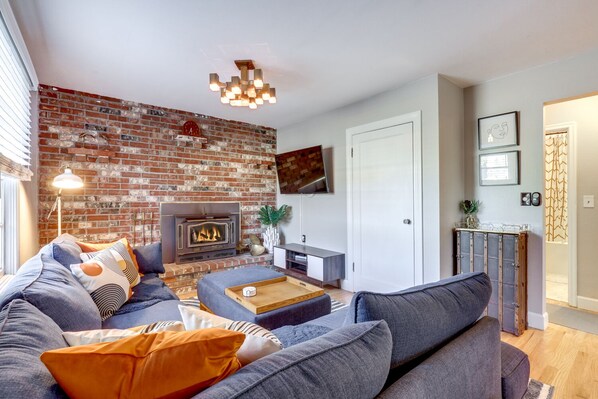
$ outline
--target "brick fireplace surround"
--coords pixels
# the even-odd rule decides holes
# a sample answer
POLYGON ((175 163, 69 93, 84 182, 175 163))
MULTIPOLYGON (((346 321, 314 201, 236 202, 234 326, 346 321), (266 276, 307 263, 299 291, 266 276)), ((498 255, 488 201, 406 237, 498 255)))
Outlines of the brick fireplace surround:
POLYGON ((100 242, 112 241, 124 236, 136 245, 160 241, 160 226, 159 203, 177 201, 234 201, 240 203, 242 213, 241 228, 242 236, 261 232, 256 212, 263 204, 276 205, 276 174, 275 169, 276 129, 210 117, 205 115, 165 108, 87 93, 41 85, 39 89, 39 237, 42 245, 56 237, 57 221, 55 212, 48 221, 46 217, 57 193, 50 182, 67 165, 84 180, 85 188, 63 192, 63 231, 87 241, 100 242), (202 137, 181 136, 183 123, 194 120, 200 127, 202 137), (143 213, 146 220, 143 228, 139 220, 132 221, 136 214, 139 219, 143 213))

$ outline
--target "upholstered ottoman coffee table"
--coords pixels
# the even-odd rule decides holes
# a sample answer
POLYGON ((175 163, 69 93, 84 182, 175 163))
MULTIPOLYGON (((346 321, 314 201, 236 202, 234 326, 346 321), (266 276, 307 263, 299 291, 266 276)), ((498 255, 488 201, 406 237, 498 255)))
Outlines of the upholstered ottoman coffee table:
POLYGON ((225 288, 243 285, 284 276, 283 274, 261 266, 249 267, 209 274, 199 281, 197 288, 198 298, 202 307, 215 314, 229 319, 249 321, 271 330, 286 325, 297 325, 318 318, 331 312, 331 301, 330 296, 326 294, 313 298, 259 314, 254 313, 225 294, 225 288))

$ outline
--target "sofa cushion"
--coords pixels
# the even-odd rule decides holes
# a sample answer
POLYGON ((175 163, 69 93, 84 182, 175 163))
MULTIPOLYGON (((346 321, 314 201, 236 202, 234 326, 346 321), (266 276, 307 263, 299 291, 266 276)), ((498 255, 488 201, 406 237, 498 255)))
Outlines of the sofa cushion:
POLYGON ((178 307, 178 305, 182 303, 178 300, 166 300, 158 302, 151 306, 131 312, 123 314, 117 314, 105 320, 102 324, 102 328, 121 329, 129 328, 137 326, 149 324, 161 321, 182 321, 178 307))
POLYGON ((363 399, 372 398, 379 393, 383 386, 389 369, 392 340, 386 321, 377 321, 343 327, 317 338, 278 352, 253 362, 225 380, 195 396, 194 399, 223 399, 244 398, 248 399, 287 398, 318 399, 322 398, 339 399, 363 399))
POLYGON ((66 347, 66 343, 62 337, 62 331, 54 321, 27 302, 17 299, 6 305, 0 312, 0 398, 66 398, 65 394, 39 358, 44 351, 66 347))
POLYGON ((237 371, 241 366, 235 354, 245 339, 242 333, 218 329, 206 329, 202 330, 177 332, 167 331, 150 334, 141 334, 112 342, 66 348, 43 352, 41 359, 66 393, 72 398, 100 399, 111 398, 154 398, 185 399, 237 371))
POLYGON ((530 373, 530 364, 528 356, 521 350, 501 341, 501 377, 502 399, 521 399, 525 393, 527 389, 530 373))
POLYGON ((171 300, 177 300, 178 298, 166 285, 163 280, 159 278, 157 274, 147 274, 141 277, 141 282, 133 288, 133 294, 129 299, 114 315, 117 315, 134 312, 156 304, 162 301, 171 300))
POLYGON ((162 260, 162 250, 161 243, 155 243, 143 246, 134 248, 133 251, 136 257, 139 268, 139 272, 144 274, 151 273, 165 273, 165 271, 162 260))
POLYGON ((330 332, 333 329, 318 325, 313 325, 308 322, 295 326, 284 326, 271 331, 282 343, 284 348, 299 344, 330 332))
POLYGON ((388 323, 393 339, 393 344, 391 368, 398 367, 438 347, 475 322, 486 308, 492 290, 489 277, 483 273, 470 273, 456 276, 433 283, 416 287, 395 293, 384 294, 368 292, 358 292, 353 297, 347 313, 346 324, 358 323, 374 320, 384 320, 388 323))
POLYGON ((0 308, 15 299, 22 299, 30 303, 52 319, 63 331, 75 331, 97 329, 101 327, 101 319, 98 309, 90 296, 68 269, 53 259, 51 246, 47 245, 41 249, 39 253, 22 265, 15 276, 4 289, 0 298, 0 308))
POLYGON ((484 317, 424 360, 418 365, 387 388, 377 397, 381 399, 424 399, 431 398, 454 399, 462 399, 501 398, 500 375, 500 327, 497 319, 489 317, 484 317))

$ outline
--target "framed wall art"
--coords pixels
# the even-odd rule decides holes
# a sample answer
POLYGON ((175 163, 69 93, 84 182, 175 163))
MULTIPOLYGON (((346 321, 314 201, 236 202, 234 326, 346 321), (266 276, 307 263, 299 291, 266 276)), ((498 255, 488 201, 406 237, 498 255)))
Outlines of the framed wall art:
POLYGON ((502 147, 514 146, 519 144, 518 125, 518 112, 515 111, 507 113, 481 118, 478 119, 478 137, 479 149, 482 150, 497 148, 502 147))
POLYGON ((520 184, 520 175, 519 171, 520 155, 520 151, 505 152, 484 154, 479 154, 479 181, 481 186, 516 185, 520 184))

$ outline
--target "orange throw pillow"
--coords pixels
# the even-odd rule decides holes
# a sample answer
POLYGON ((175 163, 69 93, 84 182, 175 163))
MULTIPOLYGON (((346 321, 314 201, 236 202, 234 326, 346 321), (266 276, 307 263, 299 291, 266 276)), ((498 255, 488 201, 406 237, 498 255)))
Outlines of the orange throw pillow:
POLYGON ((113 342, 63 348, 42 353, 41 359, 58 383, 69 397, 93 399, 118 398, 166 398, 171 399, 188 398, 234 373, 241 367, 236 355, 245 338, 243 333, 214 328, 200 330, 180 332, 167 331, 153 334, 142 334, 126 338, 113 342))
POLYGON ((76 242, 83 252, 87 253, 88 252, 95 252, 103 250, 112 246, 117 242, 121 242, 125 245, 130 256, 138 272, 139 272, 139 266, 135 255, 133 250, 126 237, 111 243, 92 243, 76 242))

